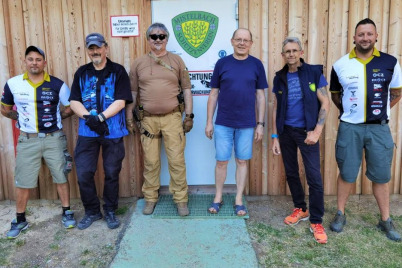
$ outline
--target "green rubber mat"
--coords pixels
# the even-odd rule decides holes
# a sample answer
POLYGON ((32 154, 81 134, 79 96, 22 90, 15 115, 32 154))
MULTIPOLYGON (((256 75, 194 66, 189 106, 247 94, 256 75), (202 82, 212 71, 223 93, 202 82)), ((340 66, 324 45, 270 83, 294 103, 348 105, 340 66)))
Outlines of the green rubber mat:
MULTIPOLYGON (((181 217, 178 215, 176 206, 173 200, 172 195, 161 195, 153 213, 151 218, 178 218, 183 219, 206 218, 210 218, 223 219, 227 218, 236 219, 248 219, 249 217, 247 213, 245 216, 240 217, 236 215, 233 206, 235 202, 235 194, 223 194, 223 204, 217 214, 210 214, 208 210, 215 196, 211 194, 190 194, 189 199, 188 206, 190 213, 187 217, 181 217)), ((243 204, 247 207, 247 203, 243 197, 243 204)))

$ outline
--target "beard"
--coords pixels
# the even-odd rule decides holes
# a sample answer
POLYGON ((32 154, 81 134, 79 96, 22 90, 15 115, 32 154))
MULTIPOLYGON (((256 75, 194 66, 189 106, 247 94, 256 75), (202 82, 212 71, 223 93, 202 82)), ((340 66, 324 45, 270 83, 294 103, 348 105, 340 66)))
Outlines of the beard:
POLYGON ((365 54, 366 54, 372 51, 374 47, 375 43, 370 43, 368 47, 364 47, 357 43, 355 45, 356 47, 356 51, 357 49, 360 53, 365 54))

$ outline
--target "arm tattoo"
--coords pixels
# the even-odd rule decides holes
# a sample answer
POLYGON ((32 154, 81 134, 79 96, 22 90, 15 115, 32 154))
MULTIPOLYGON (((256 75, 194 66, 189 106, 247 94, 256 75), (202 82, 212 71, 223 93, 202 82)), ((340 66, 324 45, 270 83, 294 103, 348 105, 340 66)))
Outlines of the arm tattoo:
POLYGON ((391 90, 390 95, 390 102, 391 102, 401 96, 401 90, 391 90))
POLYGON ((327 113, 325 109, 320 109, 318 117, 318 121, 317 124, 320 125, 324 125, 326 118, 327 113))
POLYGON ((7 112, 5 116, 9 118, 14 120, 18 120, 18 112, 14 110, 11 110, 7 112))
POLYGON ((325 87, 322 87, 317 90, 324 96, 327 96, 327 94, 328 96, 327 91, 325 87))

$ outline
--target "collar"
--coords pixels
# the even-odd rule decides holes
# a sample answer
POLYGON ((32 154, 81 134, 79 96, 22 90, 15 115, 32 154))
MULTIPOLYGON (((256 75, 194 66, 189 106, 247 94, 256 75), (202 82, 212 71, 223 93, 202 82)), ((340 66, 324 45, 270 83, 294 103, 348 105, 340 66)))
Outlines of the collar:
MULTIPOLYGON (((109 70, 107 71, 112 72, 113 70, 113 66, 112 62, 109 58, 105 58, 107 59, 107 64, 106 62, 105 68, 104 68, 101 70, 98 71, 107 70, 109 70)), ((92 62, 90 62, 89 64, 88 62, 87 69, 90 70, 95 70, 95 68, 92 62)))
MULTIPOLYGON (((356 58, 357 58, 356 52, 355 51, 355 47, 354 47, 349 54, 349 59, 356 58)), ((375 46, 372 54, 372 56, 380 57, 380 53, 376 48, 375 46)))
MULTIPOLYGON (((43 81, 50 82, 50 78, 49 74, 45 71, 44 72, 44 77, 43 81)), ((23 76, 23 80, 28 80, 30 81, 28 74, 28 72, 26 71, 23 76)))

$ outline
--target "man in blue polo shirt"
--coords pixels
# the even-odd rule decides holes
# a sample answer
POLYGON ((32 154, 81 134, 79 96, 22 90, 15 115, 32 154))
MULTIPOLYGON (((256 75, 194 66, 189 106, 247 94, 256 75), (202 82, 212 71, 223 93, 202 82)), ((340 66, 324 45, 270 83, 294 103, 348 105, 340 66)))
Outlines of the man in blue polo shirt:
POLYGON ((105 177, 103 193, 104 205, 103 204, 104 218, 110 230, 119 227, 120 223, 114 212, 118 208, 119 177, 125 152, 123 137, 129 133, 126 127, 124 104, 132 102, 129 77, 123 66, 113 62, 107 58, 109 47, 103 36, 98 33, 91 33, 86 38, 87 53, 92 62, 80 67, 75 73, 70 96, 71 108, 79 117, 78 139, 75 150, 75 160, 80 193, 85 210, 85 217, 77 224, 79 229, 86 229, 95 221, 103 218, 100 209, 100 203, 97 193, 94 180, 100 149, 102 148, 103 165, 105 177))
POLYGON ((69 117, 73 114, 69 106, 69 100, 70 90, 64 82, 57 78, 50 75, 44 70, 46 66, 45 53, 39 47, 29 46, 25 52, 25 60, 26 72, 22 74, 9 79, 6 83, 1 101, 1 112, 3 116, 17 121, 17 125, 20 130, 20 135, 18 139, 15 173, 16 199, 16 218, 11 223, 11 228, 6 236, 11 239, 19 236, 22 231, 26 230, 29 226, 25 216, 25 212, 29 197, 29 190, 37 187, 38 175, 42 160, 44 158, 53 178, 54 183, 56 183, 63 210, 62 219, 65 228, 73 228, 76 224, 73 211, 70 210, 70 195, 67 175, 69 171, 66 165, 68 153, 66 147, 66 137, 62 130, 62 119, 69 117), (15 104, 18 110, 12 110, 15 104))
POLYGON ((331 74, 331 82, 330 89, 333 101, 340 111, 340 122, 336 144, 336 158, 340 172, 338 179, 337 198, 338 211, 330 226, 332 231, 341 232, 346 222, 345 207, 350 192, 356 180, 362 160, 363 150, 365 151, 366 167, 366 175, 372 182, 373 193, 377 201, 381 216, 377 227, 386 233, 387 238, 396 241, 400 241, 401 237, 396 231, 390 218, 389 199, 389 182, 391 178, 391 168, 394 144, 388 124, 390 116, 390 109, 401 99, 402 77, 401 68, 396 58, 388 54, 379 51, 374 47, 378 36, 375 24, 371 19, 366 18, 356 25, 354 38, 355 48, 348 54, 339 59, 333 66, 331 74))
POLYGON ((301 57, 303 53, 300 40, 295 37, 289 37, 284 40, 282 50, 282 56, 286 63, 282 70, 278 71, 274 79, 274 86, 273 91, 275 95, 273 113, 272 151, 276 155, 282 154, 287 180, 294 204, 293 212, 283 220, 285 224, 292 225, 310 219, 310 230, 314 235, 315 240, 319 243, 323 244, 327 243, 327 236, 322 225, 322 218, 324 214, 324 194, 320 166, 320 153, 319 138, 324 127, 325 120, 329 111, 329 98, 326 90, 327 82, 323 75, 323 66, 306 64, 301 57), (306 177, 309 188, 309 211, 307 208, 304 189, 300 180, 297 153, 298 148, 301 153, 306 173, 306 177))
POLYGON ((230 160, 233 147, 235 151, 236 165, 236 178, 237 192, 235 202, 235 213, 239 216, 245 216, 247 211, 242 202, 242 196, 246 185, 247 169, 247 160, 252 158, 253 139, 257 142, 261 141, 264 133, 265 99, 264 89, 268 87, 265 70, 261 61, 248 54, 253 42, 250 30, 240 28, 235 31, 230 42, 234 49, 234 53, 221 59, 216 63, 211 82, 211 91, 208 99, 207 110, 207 121, 205 133, 210 140, 215 133, 216 161, 215 175, 216 187, 216 195, 208 211, 212 213, 218 213, 222 204, 222 194, 224 183, 226 179, 228 161, 230 160), (213 121, 213 116, 217 105, 218 109, 214 130, 213 121))

